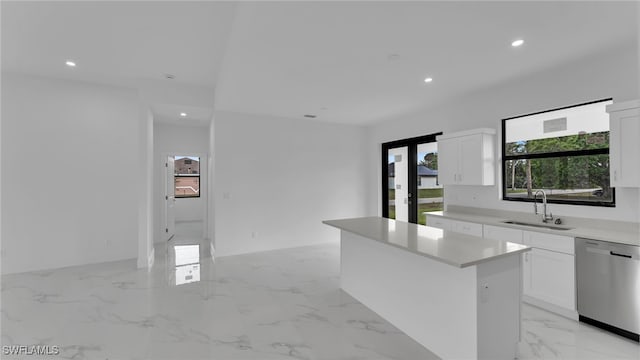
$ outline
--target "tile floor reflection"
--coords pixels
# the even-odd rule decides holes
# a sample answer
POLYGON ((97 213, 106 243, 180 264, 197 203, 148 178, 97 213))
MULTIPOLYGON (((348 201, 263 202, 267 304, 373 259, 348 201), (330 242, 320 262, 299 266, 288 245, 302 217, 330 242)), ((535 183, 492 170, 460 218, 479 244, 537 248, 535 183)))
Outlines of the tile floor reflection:
MULTIPOLYGON (((208 244, 179 237, 156 248, 156 263, 152 270, 136 270, 134 260, 2 276, 2 345, 60 345, 62 355, 46 357, 53 359, 257 359, 315 359, 320 360, 355 359, 436 359, 434 355, 344 292, 339 289, 339 249, 337 244, 306 247, 211 259, 208 244)), ((609 359, 638 359, 638 345, 588 326, 569 321, 532 307, 524 307, 524 341, 520 347, 520 358, 609 359)))

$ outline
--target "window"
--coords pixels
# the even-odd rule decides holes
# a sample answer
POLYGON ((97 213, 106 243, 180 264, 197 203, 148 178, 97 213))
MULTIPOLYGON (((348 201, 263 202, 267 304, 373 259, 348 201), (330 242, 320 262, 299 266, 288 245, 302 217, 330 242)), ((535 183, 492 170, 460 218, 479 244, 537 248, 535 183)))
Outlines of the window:
POLYGON ((610 187, 609 172, 609 119, 605 107, 613 101, 607 99, 503 120, 503 199, 515 201, 533 201, 536 190, 544 190, 549 203, 606 206, 615 206, 614 189, 610 187))
POLYGON ((175 185, 175 198, 195 198, 200 197, 199 184, 200 186, 200 158, 191 156, 175 156, 175 169, 174 173, 175 185))

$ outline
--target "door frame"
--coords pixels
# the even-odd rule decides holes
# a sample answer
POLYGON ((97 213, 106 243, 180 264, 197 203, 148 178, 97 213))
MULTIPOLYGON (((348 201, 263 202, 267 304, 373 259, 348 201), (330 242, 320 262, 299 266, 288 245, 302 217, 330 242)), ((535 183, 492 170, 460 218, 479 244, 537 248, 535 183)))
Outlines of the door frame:
MULTIPOLYGON (((389 203, 388 188, 389 184, 388 173, 388 150, 394 148, 406 146, 408 149, 407 164, 417 164, 417 146, 423 143, 436 142, 436 137, 443 134, 441 132, 415 137, 392 141, 381 144, 381 161, 382 167, 381 171, 382 213, 382 217, 389 218, 389 203)), ((411 223, 418 223, 418 205, 417 196, 417 166, 410 166, 408 170, 408 192, 410 193, 408 221, 411 223)))
MULTIPOLYGON (((159 166, 164 173, 166 157, 179 155, 188 156, 196 156, 200 158, 200 195, 197 199, 203 202, 203 225, 202 238, 204 239, 208 238, 209 214, 209 203, 212 202, 211 194, 207 185, 207 188, 203 190, 203 184, 210 184, 209 174, 209 161, 210 157, 209 154, 197 151, 173 151, 169 152, 165 151, 160 153, 159 166), (206 169, 207 173, 203 173, 203 168, 206 169)), ((160 207, 160 216, 159 221, 162 222, 162 219, 166 216, 164 205, 160 207)), ((161 223, 161 226, 156 226, 161 235, 164 233, 164 228, 161 223)), ((164 199, 163 189, 162 188, 160 193, 161 199, 164 199)))

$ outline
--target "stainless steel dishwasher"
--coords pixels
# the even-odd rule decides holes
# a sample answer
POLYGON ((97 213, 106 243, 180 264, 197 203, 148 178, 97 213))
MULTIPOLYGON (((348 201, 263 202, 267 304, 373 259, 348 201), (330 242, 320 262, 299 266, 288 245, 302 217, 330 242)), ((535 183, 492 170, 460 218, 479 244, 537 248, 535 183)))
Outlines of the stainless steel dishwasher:
POLYGON ((640 324, 640 247, 636 246, 580 238, 576 238, 577 308, 581 321, 597 326, 639 342, 640 324))

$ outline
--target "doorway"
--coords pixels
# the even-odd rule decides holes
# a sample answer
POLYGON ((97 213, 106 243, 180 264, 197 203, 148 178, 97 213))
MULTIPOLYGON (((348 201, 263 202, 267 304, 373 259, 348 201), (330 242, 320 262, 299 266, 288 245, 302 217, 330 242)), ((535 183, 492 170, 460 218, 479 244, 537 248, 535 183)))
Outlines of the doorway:
POLYGON ((163 222, 161 231, 166 234, 165 240, 169 240, 174 235, 181 238, 189 238, 198 239, 205 238, 207 202, 206 189, 202 189, 201 183, 206 183, 207 175, 207 155, 189 152, 185 153, 163 154, 161 166, 164 172, 164 191, 161 195, 166 204, 162 207, 163 215, 163 222))
POLYGON ((175 156, 166 156, 164 165, 165 170, 164 204, 165 213, 164 220, 165 240, 170 240, 175 234, 175 205, 176 201, 175 194, 175 182, 174 178, 175 168, 175 156))
POLYGON ((436 141, 436 136, 442 133, 428 135, 389 142, 382 144, 382 215, 387 218, 426 225, 426 212, 443 211, 443 186, 439 183, 438 172, 438 145, 436 141))

